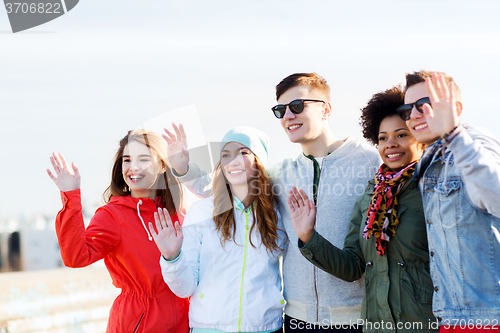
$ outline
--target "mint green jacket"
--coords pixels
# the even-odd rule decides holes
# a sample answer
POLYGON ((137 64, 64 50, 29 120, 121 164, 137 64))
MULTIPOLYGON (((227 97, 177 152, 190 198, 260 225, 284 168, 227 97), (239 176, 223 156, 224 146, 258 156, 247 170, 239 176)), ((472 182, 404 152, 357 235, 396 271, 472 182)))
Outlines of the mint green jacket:
POLYGON ((299 239, 299 250, 308 260, 321 269, 343 280, 352 281, 359 280, 365 272, 365 296, 363 300, 361 316, 364 321, 364 332, 426 332, 437 332, 437 324, 432 312, 432 302, 433 286, 429 271, 429 255, 425 222, 420 191, 410 179, 403 187, 398 195, 397 213, 401 223, 396 227, 396 235, 387 243, 386 252, 383 256, 377 254, 374 236, 367 240, 362 235, 374 187, 374 181, 370 181, 364 193, 358 200, 353 211, 347 236, 342 250, 334 246, 315 231, 305 246, 299 239))

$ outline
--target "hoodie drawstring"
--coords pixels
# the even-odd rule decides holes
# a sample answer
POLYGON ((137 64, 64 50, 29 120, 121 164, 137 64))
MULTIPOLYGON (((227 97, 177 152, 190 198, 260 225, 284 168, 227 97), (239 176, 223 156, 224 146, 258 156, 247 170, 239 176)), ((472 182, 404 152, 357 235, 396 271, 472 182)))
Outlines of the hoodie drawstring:
POLYGON ((142 204, 142 200, 139 200, 138 204, 137 202, 137 213, 143 225, 143 226, 147 233, 149 241, 152 241, 153 239, 151 235, 146 227, 145 223, 140 214, 140 205, 142 204))

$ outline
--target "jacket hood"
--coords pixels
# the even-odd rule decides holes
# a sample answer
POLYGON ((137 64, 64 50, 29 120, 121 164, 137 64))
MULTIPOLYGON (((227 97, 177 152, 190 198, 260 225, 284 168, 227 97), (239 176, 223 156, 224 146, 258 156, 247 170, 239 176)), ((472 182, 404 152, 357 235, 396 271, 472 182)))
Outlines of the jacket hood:
POLYGON ((161 201, 161 197, 156 197, 154 201, 149 198, 134 198, 130 196, 113 196, 110 201, 110 203, 117 204, 136 210, 136 212, 147 234, 149 242, 154 240, 142 217, 141 212, 141 207, 143 210, 150 210, 154 211, 158 208, 157 204, 161 201))
POLYGON ((154 199, 156 200, 153 200, 149 198, 134 198, 130 196, 114 196, 110 199, 110 203, 117 204, 130 208, 137 210, 137 206, 139 202, 141 202, 140 204, 141 208, 144 207, 150 207, 150 205, 154 205, 154 207, 157 207, 159 202, 162 200, 159 196, 154 199))

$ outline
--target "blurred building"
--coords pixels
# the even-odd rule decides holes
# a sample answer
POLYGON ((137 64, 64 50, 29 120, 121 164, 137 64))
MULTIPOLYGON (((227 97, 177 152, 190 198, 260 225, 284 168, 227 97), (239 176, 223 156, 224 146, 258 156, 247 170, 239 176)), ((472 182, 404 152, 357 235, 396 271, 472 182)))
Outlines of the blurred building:
MULTIPOLYGON (((39 215, 29 217, 5 218, 0 217, 0 272, 25 271, 42 270, 59 268, 64 266, 60 255, 60 251, 54 225, 55 216, 39 215)), ((84 215, 85 225, 88 225, 90 218, 84 215)))

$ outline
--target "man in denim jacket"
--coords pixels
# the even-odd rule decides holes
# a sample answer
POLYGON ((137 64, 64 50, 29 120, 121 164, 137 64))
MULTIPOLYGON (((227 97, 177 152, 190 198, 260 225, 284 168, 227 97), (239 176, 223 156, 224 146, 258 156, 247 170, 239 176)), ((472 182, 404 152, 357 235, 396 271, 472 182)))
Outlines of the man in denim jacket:
POLYGON ((482 328, 486 326, 499 325, 500 315, 500 141, 472 127, 460 125, 460 118, 463 108, 459 90, 452 78, 443 73, 422 71, 406 75, 405 104, 397 110, 417 140, 428 146, 415 171, 414 178, 418 183, 423 199, 428 234, 431 276, 434 284, 433 311, 441 328, 482 328))

